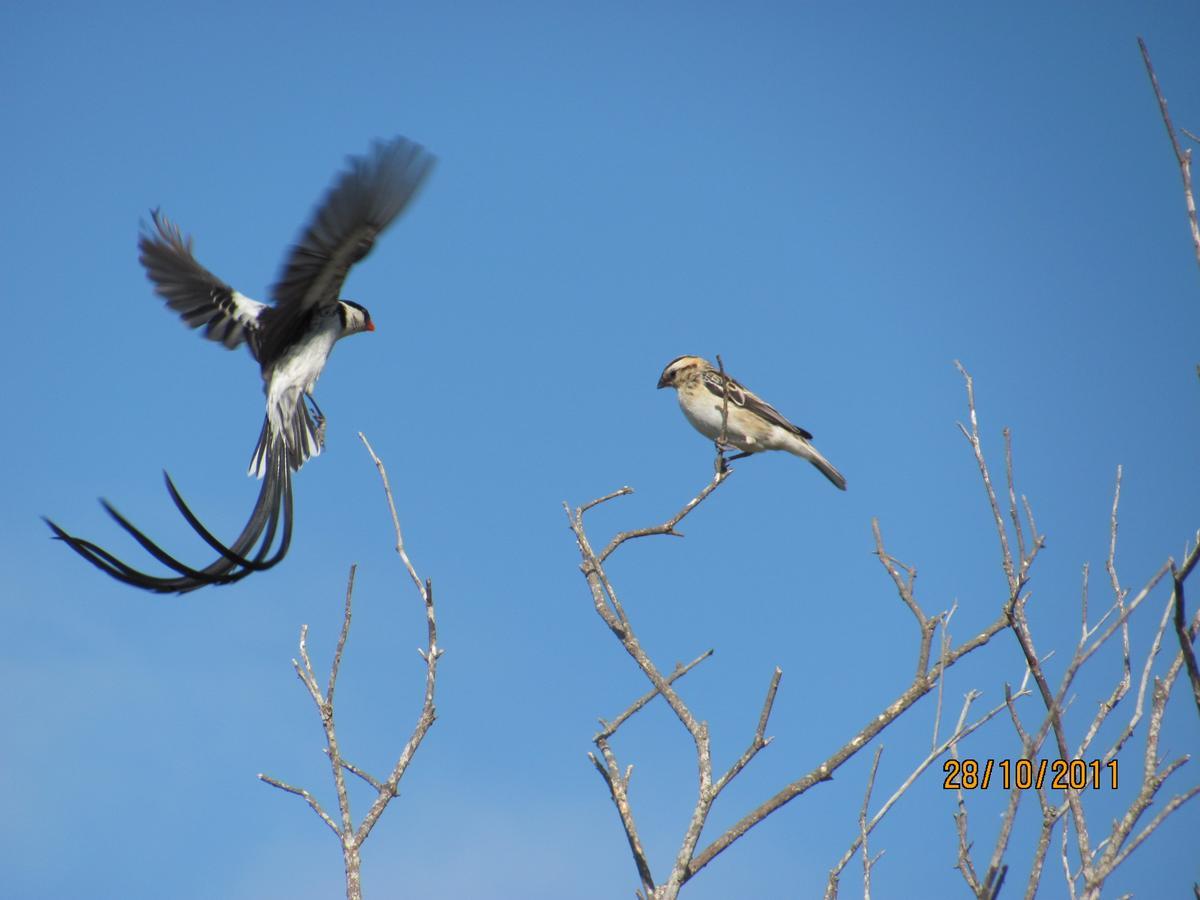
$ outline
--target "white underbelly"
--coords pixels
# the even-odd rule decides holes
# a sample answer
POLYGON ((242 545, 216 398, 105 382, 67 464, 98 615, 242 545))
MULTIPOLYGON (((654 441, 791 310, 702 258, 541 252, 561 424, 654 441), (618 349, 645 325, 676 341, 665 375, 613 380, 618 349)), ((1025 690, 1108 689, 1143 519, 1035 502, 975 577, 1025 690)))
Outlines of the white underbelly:
POLYGON ((268 414, 285 421, 300 400, 301 393, 312 393, 337 338, 332 331, 322 331, 300 344, 298 348, 280 358, 272 368, 268 383, 264 386, 267 394, 268 414))
MULTIPOLYGON (((711 440, 715 441, 721 436, 723 420, 722 404, 719 398, 710 403, 707 398, 701 403, 696 411, 681 402, 680 405, 685 415, 695 428, 711 440)), ((735 428, 733 414, 736 407, 730 403, 726 434, 726 442, 743 451, 754 451, 762 449, 761 444, 752 437, 735 428)))

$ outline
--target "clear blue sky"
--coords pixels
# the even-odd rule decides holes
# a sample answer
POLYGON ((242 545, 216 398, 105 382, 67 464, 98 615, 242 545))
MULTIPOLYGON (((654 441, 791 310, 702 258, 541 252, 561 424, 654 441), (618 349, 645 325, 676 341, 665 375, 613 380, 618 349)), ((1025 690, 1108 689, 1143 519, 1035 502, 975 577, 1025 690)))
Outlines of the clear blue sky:
MULTIPOLYGON (((710 477, 711 449, 654 383, 664 363, 681 353, 722 354, 728 369, 805 428, 850 481, 845 495, 793 457, 750 459, 685 526, 686 540, 648 540, 615 556, 610 570, 646 645, 664 665, 716 648, 684 692, 713 729, 718 765, 748 742, 773 665, 785 671, 770 731, 777 736, 718 806, 709 836, 835 750, 911 677, 915 629, 872 553, 870 518, 879 517, 891 552, 920 568, 919 593, 931 613, 959 602, 953 629, 961 639, 995 618, 1005 587, 974 463, 954 423, 966 413, 956 357, 974 373, 986 445, 999 465, 1001 427, 1014 428, 1018 478, 1049 540, 1032 582, 1038 650, 1067 656, 1077 633, 1080 567, 1102 574, 1115 467, 1125 465, 1119 572, 1135 588, 1200 525, 1199 273, 1189 244, 1177 171, 1134 43, 1146 36, 1179 124, 1200 129, 1196 4, 929 4, 571 4, 179 4, 8 4, 0 14, 2 251, 8 315, 0 511, 0 672, 7 703, 0 761, 0 879, 11 897, 329 898, 342 891, 338 846, 302 802, 255 781, 263 770, 332 798, 316 715, 289 664, 303 622, 320 666, 329 663, 349 564, 359 563, 356 617, 338 696, 343 750, 361 766, 386 770, 420 707, 422 615, 397 559, 376 472, 354 434, 364 430, 389 467, 413 560, 436 584, 444 648, 437 722, 363 857, 368 897, 630 897, 637 879, 606 790, 586 759, 597 716, 613 716, 646 686, 593 611, 561 508, 629 484, 639 491, 592 516, 593 538, 664 520, 710 477), (397 133, 428 145, 440 163, 417 202, 350 277, 344 294, 370 307, 379 331, 340 344, 316 394, 329 419, 327 451, 296 478, 298 531, 288 560, 269 574, 181 598, 151 596, 107 580, 50 538, 39 514, 140 561, 95 501, 101 495, 191 561, 208 558, 174 513, 160 482, 165 467, 217 534, 235 534, 257 491, 244 475, 264 403, 254 362, 199 339, 163 309, 136 261, 137 222, 158 205, 195 238, 199 259, 247 294, 264 299, 287 247, 346 156, 397 133)), ((813 897, 854 834, 869 753, 728 851, 686 890, 689 898, 813 897)), ((880 896, 963 896, 954 861, 953 801, 933 772, 873 837, 880 896)), ((656 872, 665 872, 693 798, 691 745, 659 704, 618 740, 656 872)), ((1195 802, 1134 855, 1111 892, 1180 897, 1199 876, 1195 802)), ((1023 672, 1016 641, 1006 634, 947 680, 948 703, 975 687, 994 705, 1023 672)), ((892 791, 927 747, 933 704, 927 700, 886 735, 877 792, 892 791)), ((1162 749, 1170 757, 1200 749, 1200 725, 1179 689, 1162 749)), ((963 747, 979 759, 1014 754, 1012 727, 998 720, 963 747)), ((1080 687, 1073 710, 1085 717, 1118 674, 1111 656, 1080 687)), ((977 847, 991 846, 999 791, 973 805, 977 847)), ((1065 896, 1056 864, 1040 897, 1065 896)), ((1179 790, 1200 780, 1195 760, 1172 782, 1179 790)), ((1110 597, 1095 577, 1093 610, 1110 597)))

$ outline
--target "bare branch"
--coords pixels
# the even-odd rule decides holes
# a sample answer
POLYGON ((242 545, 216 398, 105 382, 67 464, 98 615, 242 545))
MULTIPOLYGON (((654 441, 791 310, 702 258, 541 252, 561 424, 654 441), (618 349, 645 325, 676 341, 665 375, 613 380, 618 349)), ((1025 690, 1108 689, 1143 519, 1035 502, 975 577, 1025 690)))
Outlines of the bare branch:
POLYGON ((867 812, 880 758, 884 747, 881 743, 877 748, 875 753, 858 819, 862 854, 863 881, 864 887, 864 900, 869 900, 870 896, 871 870, 873 861, 870 856, 868 841, 869 830, 867 823, 867 812))
POLYGON ((977 462, 991 508, 1001 548, 1003 567, 1009 583, 1010 593, 1014 599, 1019 592, 1019 586, 1006 531, 1000 509, 984 457, 978 426, 973 387, 973 379, 960 362, 955 359, 955 365, 964 379, 967 393, 970 430, 959 422, 959 429, 971 445, 977 462))
POLYGON ((773 739, 765 737, 765 732, 783 671, 777 666, 772 676, 766 695, 756 731, 749 746, 730 768, 714 785, 712 791, 714 798, 734 779, 759 751, 767 746, 773 739))
POLYGON ((437 644, 437 629, 432 582, 427 579, 420 589, 426 613, 427 647, 421 655, 426 665, 426 681, 422 708, 415 726, 388 778, 357 829, 356 838, 360 844, 366 839, 391 799, 398 795, 398 786, 426 734, 437 718, 435 701, 437 666, 444 649, 437 644))
POLYGON ((994 900, 999 896, 1000 890, 1004 882, 1008 869, 1008 865, 1004 865, 989 871, 982 886, 981 900, 994 900))
MULTIPOLYGON (((940 660, 944 671, 946 659, 952 645, 949 629, 949 622, 957 608, 957 602, 955 602, 950 609, 941 615, 941 647, 940 660)), ((945 684, 945 679, 939 679, 937 690, 935 711, 931 743, 931 747, 936 747, 938 743, 938 736, 942 713, 942 707, 945 684)))
POLYGON ((1013 468, 1011 430, 1006 427, 1002 431, 1005 445, 1005 458, 1006 478, 1008 490, 1010 519, 1012 521, 1017 541, 1019 558, 1023 564, 1027 557, 1023 531, 1017 507, 1013 468))
POLYGON ((586 512, 592 508, 615 498, 634 493, 634 488, 627 486, 621 488, 608 494, 593 500, 585 504, 580 508, 580 512, 586 512))
POLYGON ((716 443, 716 458, 714 462, 714 473, 719 474, 727 470, 728 466, 724 456, 725 449, 729 446, 727 429, 728 419, 729 388, 721 354, 716 354, 716 359, 718 364, 722 387, 721 427, 716 443))
MULTIPOLYGON (((957 791, 956 803, 957 809, 954 815, 958 844, 955 868, 959 870, 972 893, 977 897, 982 894, 982 888, 970 854, 973 844, 969 840, 968 815, 964 792, 960 786, 957 791)), ((952 753, 952 758, 958 758, 956 753, 952 753)))
MULTIPOLYGON (((953 734, 940 744, 932 748, 930 752, 914 769, 865 826, 866 833, 870 834, 926 769, 949 750, 953 751, 952 756, 957 759, 957 744, 993 718, 1005 708, 1005 704, 998 705, 973 723, 966 724, 965 720, 972 704, 980 695, 975 690, 966 694, 953 734)), ((836 897, 838 880, 841 872, 860 848, 866 853, 866 845, 860 820, 860 835, 856 837, 837 864, 830 872, 825 894, 826 900, 836 897)), ((1009 702, 1029 693, 1023 689, 1015 695, 1009 695, 1009 702)), ((964 828, 959 835, 965 839, 965 818, 964 828)), ((876 765, 881 749, 877 748, 876 765)), ((872 770, 871 783, 875 778, 872 770)), ((868 785, 868 797, 871 789, 868 785)))
POLYGON ((1187 670, 1198 714, 1200 711, 1200 670, 1192 645, 1196 637, 1186 626, 1184 583, 1200 557, 1200 534, 1198 534, 1196 545, 1186 559, 1182 568, 1178 570, 1172 562, 1173 593, 1172 598, 1174 615, 1173 620, 1182 655, 1187 670))
POLYGON ((593 549, 584 528, 583 517, 590 504, 574 510, 563 504, 582 559, 581 570, 588 582, 595 610, 650 682, 653 687, 611 726, 602 722, 603 730, 594 738, 604 763, 593 755, 593 762, 606 781, 633 854, 645 896, 663 900, 674 899, 685 881, 692 876, 688 869, 713 803, 724 786, 769 742, 764 734, 781 673, 777 670, 771 682, 752 744, 719 780, 714 783, 708 726, 697 718, 672 686, 690 667, 677 666, 669 679, 664 677, 642 647, 604 569, 604 562, 625 540, 655 534, 677 534, 674 527, 728 477, 728 468, 722 470, 690 501, 664 525, 618 533, 599 555, 593 549), (638 837, 628 798, 628 781, 631 769, 622 777, 608 740, 620 724, 660 694, 692 739, 695 748, 698 779, 697 799, 668 877, 656 887, 638 837))
MULTIPOLYGON (((383 783, 365 771, 346 760, 342 759, 341 764, 345 769, 364 781, 377 791, 384 791, 386 789, 383 783)), ((328 754, 328 748, 324 751, 328 754)))
POLYGON ((748 813, 696 855, 688 869, 688 878, 692 877, 753 827, 775 811, 818 784, 833 777, 833 773, 920 699, 934 689, 943 672, 968 654, 983 646, 1007 626, 1007 616, 1002 612, 998 619, 973 638, 956 647, 947 654, 944 662, 938 663, 927 675, 918 674, 906 690, 882 711, 871 718, 852 739, 811 771, 782 789, 748 813))
POLYGON ((399 519, 397 514, 387 473, 382 462, 376 454, 365 435, 360 431, 358 435, 376 466, 382 481, 396 536, 396 550, 417 589, 422 595, 422 599, 428 604, 429 600, 425 593, 425 586, 415 570, 406 552, 399 519))
POLYGON ((1125 848, 1114 860, 1112 865, 1114 869, 1119 865, 1174 812, 1186 802, 1200 793, 1200 784, 1181 794, 1176 796, 1169 801, 1158 814, 1125 848))
MULTIPOLYGON (((618 533, 598 556, 597 561, 602 563, 625 541, 637 538, 662 534, 682 537, 683 535, 675 530, 676 526, 732 474, 733 469, 728 468, 715 474, 714 479, 710 482, 693 498, 685 504, 681 510, 661 525, 618 533)), ((576 517, 581 514, 604 500, 634 492, 631 487, 622 489, 585 505, 576 510, 576 517)))
POLYGON ((281 790, 303 798, 328 827, 341 839, 341 833, 337 825, 333 820, 324 810, 319 803, 307 790, 295 787, 260 772, 257 777, 262 781, 281 790))
POLYGON ((1144 40, 1139 35, 1138 45, 1158 103, 1161 115, 1175 156, 1179 166, 1190 228, 1196 259, 1200 264, 1200 231, 1191 180, 1191 150, 1182 148, 1175 132, 1168 110, 1168 105, 1161 89, 1144 40))
MULTIPOLYGON (((1129 719, 1102 758, 1105 764, 1115 758, 1132 735, 1143 718, 1145 697, 1150 684, 1153 671, 1153 665, 1162 644, 1171 613, 1171 605, 1169 600, 1164 609, 1150 646, 1147 652, 1132 713, 1129 719)), ((1157 582, 1161 574, 1161 569, 1139 594, 1139 598, 1149 593, 1148 589, 1157 582)))
POLYGON ((352 614, 352 596, 356 569, 356 565, 352 564, 350 568, 345 599, 343 622, 336 647, 333 661, 331 667, 326 696, 326 702, 332 709, 337 678, 339 671, 342 657, 350 627, 352 614))
POLYGON ((621 775, 615 756, 605 738, 598 738, 596 742, 604 758, 603 764, 590 752, 588 756, 609 788, 610 795, 616 807, 631 850, 646 898, 656 894, 655 882, 643 847, 637 832, 636 824, 629 801, 628 791, 632 773, 632 765, 621 775))
POLYGON ((427 580, 422 583, 406 553, 386 470, 363 434, 359 434, 379 472, 396 533, 396 550, 418 590, 426 610, 428 645, 426 651, 419 651, 426 665, 425 701, 412 736, 401 752, 399 760, 386 781, 381 781, 343 758, 340 751, 335 723, 334 704, 337 680, 352 621, 352 605, 356 566, 351 566, 346 589, 342 623, 330 669, 327 690, 322 694, 310 657, 307 644, 308 625, 302 625, 299 644, 301 662, 293 660, 293 667, 312 698, 319 712, 326 739, 325 753, 329 761, 338 800, 340 826, 326 813, 308 791, 262 774, 258 778, 269 784, 303 798, 338 837, 342 848, 347 900, 361 900, 361 846, 389 802, 399 794, 398 784, 422 739, 436 717, 433 704, 437 662, 442 652, 437 643, 432 584, 427 580), (356 776, 376 791, 375 799, 359 826, 354 828, 345 772, 356 776))
MULTIPOLYGON (((643 695, 610 723, 600 720, 603 729, 593 738, 593 742, 603 738, 611 737, 627 719, 639 711, 658 695, 659 691, 655 688, 643 695)), ((666 678, 668 684, 672 684, 701 662, 713 655, 714 651, 709 649, 686 665, 678 664, 672 673, 666 678)))
POLYGON ((877 518, 872 518, 872 529, 876 546, 875 554, 892 578, 901 599, 913 614, 922 630, 926 627, 928 618, 915 600, 914 589, 917 574, 916 569, 901 562, 886 552, 877 518), (907 578, 902 576, 899 569, 903 569, 907 578))

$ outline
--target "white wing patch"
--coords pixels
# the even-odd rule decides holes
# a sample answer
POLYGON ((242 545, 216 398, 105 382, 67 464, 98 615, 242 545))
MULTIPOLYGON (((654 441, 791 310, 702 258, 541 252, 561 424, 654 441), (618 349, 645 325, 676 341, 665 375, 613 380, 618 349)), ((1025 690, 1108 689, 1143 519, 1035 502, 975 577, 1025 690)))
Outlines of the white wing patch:
POLYGON ((152 214, 154 229, 144 231, 139 241, 140 259, 157 292, 191 329, 204 327, 204 336, 231 349, 246 340, 248 333, 258 331, 260 315, 266 306, 241 294, 202 266, 193 256, 191 240, 183 236, 177 226, 156 210, 152 214))

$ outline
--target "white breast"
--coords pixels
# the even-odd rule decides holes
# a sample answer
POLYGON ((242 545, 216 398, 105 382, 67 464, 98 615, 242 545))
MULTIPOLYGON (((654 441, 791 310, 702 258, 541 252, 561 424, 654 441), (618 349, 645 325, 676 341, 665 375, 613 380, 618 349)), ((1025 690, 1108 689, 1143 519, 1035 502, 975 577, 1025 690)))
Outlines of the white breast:
MULTIPOLYGON (((686 417, 696 429, 710 439, 715 440, 720 434, 722 426, 722 415, 719 403, 710 402, 709 397, 702 395, 696 403, 690 404, 686 403, 682 390, 678 397, 680 406, 686 417)), ((702 394, 708 394, 705 390, 702 394)))
POLYGON ((335 309, 332 315, 327 314, 314 317, 312 324, 304 339, 298 342, 279 358, 266 376, 268 381, 264 386, 267 397, 267 408, 274 424, 280 428, 289 420, 302 394, 312 392, 325 366, 333 346, 342 334, 340 321, 335 309))

